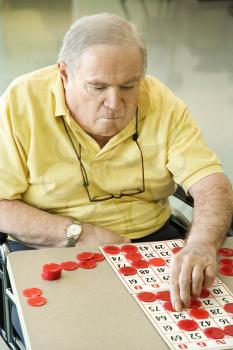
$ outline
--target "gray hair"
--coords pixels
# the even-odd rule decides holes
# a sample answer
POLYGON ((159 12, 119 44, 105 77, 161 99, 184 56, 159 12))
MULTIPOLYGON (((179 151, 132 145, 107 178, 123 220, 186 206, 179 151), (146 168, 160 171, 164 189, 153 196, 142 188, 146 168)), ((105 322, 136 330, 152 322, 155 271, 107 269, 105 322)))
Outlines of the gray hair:
POLYGON ((72 24, 69 30, 65 35, 62 46, 59 53, 58 60, 64 62, 67 66, 68 70, 74 70, 81 55, 88 47, 101 44, 113 45, 134 46, 139 48, 142 58, 143 67, 144 74, 147 66, 147 50, 145 42, 141 34, 134 24, 114 14, 106 13, 102 13, 94 15, 82 17, 72 24))

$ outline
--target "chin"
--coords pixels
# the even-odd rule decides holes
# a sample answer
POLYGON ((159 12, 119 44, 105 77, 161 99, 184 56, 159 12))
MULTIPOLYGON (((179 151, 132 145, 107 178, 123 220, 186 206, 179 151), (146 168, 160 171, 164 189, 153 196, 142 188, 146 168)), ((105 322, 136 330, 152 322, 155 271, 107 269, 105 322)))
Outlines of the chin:
POLYGON ((110 138, 114 136, 115 135, 121 131, 119 130, 115 130, 113 131, 98 133, 98 136, 105 137, 109 137, 110 138))
POLYGON ((122 123, 122 118, 118 118, 116 119, 112 119, 110 124, 109 120, 106 121, 108 122, 98 126, 100 127, 95 129, 103 135, 105 134, 107 136, 114 135, 124 129, 127 125, 127 123, 123 122, 122 123))

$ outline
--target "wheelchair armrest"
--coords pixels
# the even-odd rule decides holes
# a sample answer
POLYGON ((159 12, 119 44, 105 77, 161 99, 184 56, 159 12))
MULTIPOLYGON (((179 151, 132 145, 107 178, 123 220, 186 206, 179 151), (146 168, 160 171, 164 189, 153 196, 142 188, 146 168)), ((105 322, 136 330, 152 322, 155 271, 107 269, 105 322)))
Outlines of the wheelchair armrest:
POLYGON ((176 192, 173 195, 173 196, 184 202, 188 205, 192 207, 194 207, 194 202, 193 197, 189 196, 188 197, 182 187, 178 185, 176 192))
POLYGON ((8 246, 7 246, 6 242, 7 238, 7 234, 0 232, 0 262, 2 267, 2 264, 6 264, 6 258, 9 252, 8 246))
POLYGON ((1 245, 6 242, 7 236, 7 234, 0 232, 0 245, 1 245))
MULTIPOLYGON (((194 201, 192 196, 187 196, 185 192, 182 187, 178 185, 176 192, 172 195, 182 201, 188 205, 192 207, 194 207, 194 201)), ((233 218, 232 216, 232 221, 230 229, 228 233, 228 237, 229 236, 233 237, 233 218)))

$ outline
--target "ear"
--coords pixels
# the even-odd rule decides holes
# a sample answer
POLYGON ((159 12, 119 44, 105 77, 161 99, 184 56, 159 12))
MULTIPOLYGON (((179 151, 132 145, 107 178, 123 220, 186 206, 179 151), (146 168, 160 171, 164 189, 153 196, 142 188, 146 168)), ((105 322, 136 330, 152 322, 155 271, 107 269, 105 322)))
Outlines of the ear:
POLYGON ((68 84, 68 69, 66 65, 63 61, 59 61, 57 64, 58 69, 60 73, 60 75, 62 79, 64 86, 65 88, 68 84))

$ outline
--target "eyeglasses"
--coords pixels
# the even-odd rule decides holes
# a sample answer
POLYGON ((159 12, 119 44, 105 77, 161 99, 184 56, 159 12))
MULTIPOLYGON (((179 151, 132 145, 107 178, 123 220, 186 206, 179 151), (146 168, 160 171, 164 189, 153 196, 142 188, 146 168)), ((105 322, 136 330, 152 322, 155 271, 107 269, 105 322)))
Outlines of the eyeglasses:
POLYGON ((63 124, 65 129, 73 148, 77 158, 79 160, 81 173, 83 178, 83 185, 87 193, 90 202, 106 201, 107 200, 114 199, 112 198, 118 199, 122 198, 124 196, 131 196, 139 194, 145 192, 145 184, 144 163, 143 154, 139 144, 137 140, 138 136, 137 129, 138 131, 138 108, 136 111, 136 130, 135 134, 133 134, 132 138, 133 140, 136 144, 138 148, 140 153, 141 163, 142 181, 142 185, 141 188, 137 188, 133 189, 123 190, 118 194, 107 193, 99 196, 91 196, 89 189, 89 185, 90 185, 85 168, 82 162, 81 155, 81 146, 79 143, 79 153, 78 153, 67 127, 63 117, 62 118, 63 124))

